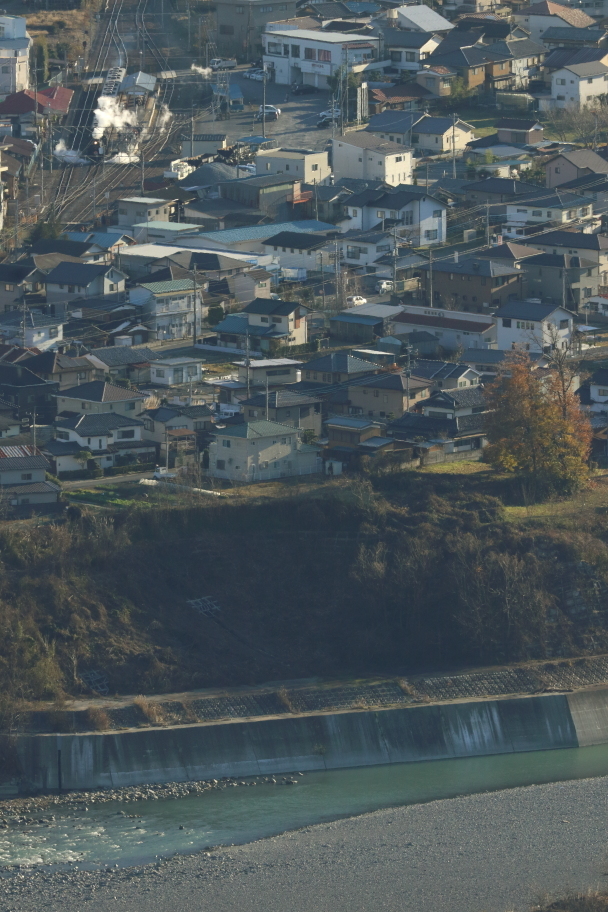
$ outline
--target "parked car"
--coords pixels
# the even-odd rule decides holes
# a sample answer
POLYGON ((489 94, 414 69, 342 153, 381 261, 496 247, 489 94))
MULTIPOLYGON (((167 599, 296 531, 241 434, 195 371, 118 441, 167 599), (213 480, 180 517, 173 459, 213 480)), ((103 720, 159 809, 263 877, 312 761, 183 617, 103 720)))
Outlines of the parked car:
POLYGON ((264 116, 261 112, 255 115, 255 121, 258 122, 264 120, 267 122, 275 121, 278 120, 278 114, 274 111, 267 111, 264 116))
POLYGON ((257 70, 249 74, 249 78, 255 81, 263 81, 264 79, 264 71, 262 70, 257 70))
POLYGON ((394 285, 393 281, 389 280, 381 280, 376 283, 375 289, 377 293, 381 293, 392 292, 394 289, 394 285))
POLYGON ((237 63, 236 59, 232 58, 213 58, 209 64, 210 68, 215 71, 225 69, 233 69, 237 67, 237 63))
POLYGON ((249 174, 255 175, 257 173, 255 165, 248 163, 239 163, 237 166, 237 170, 241 172, 245 172, 249 174))
POLYGON ((168 479, 172 479, 176 478, 176 473, 171 471, 167 468, 156 465, 152 478, 157 480, 168 479))
POLYGON ((292 93, 295 95, 316 94, 319 90, 316 86, 311 85, 302 83, 303 84, 294 84, 292 87, 292 93))
POLYGON ((275 106, 266 104, 268 105, 259 105, 259 114, 261 115, 265 109, 267 115, 270 113, 276 114, 278 117, 281 113, 281 109, 275 106))
POLYGON ((263 70, 257 68, 253 68, 242 73, 244 78, 255 79, 259 75, 263 74, 263 70))
POLYGON ((351 307, 361 306, 367 304, 367 300, 365 297, 358 295, 354 295, 346 298, 346 303, 351 307))
POLYGON ((319 116, 317 123, 317 127, 321 128, 329 126, 333 123, 333 124, 337 124, 339 120, 339 114, 332 115, 325 112, 319 116))

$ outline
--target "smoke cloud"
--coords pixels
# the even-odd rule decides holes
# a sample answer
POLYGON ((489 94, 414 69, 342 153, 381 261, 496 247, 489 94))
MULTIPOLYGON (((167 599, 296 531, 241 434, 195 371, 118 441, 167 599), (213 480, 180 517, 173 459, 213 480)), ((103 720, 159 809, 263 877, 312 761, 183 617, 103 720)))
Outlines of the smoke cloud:
POLYGON ((134 164, 139 162, 139 156, 134 154, 124 153, 126 152, 121 152, 116 154, 112 157, 106 160, 106 164, 134 164))
POLYGON ((210 68, 205 68, 195 65, 197 64, 192 63, 191 70, 199 74, 205 78, 209 78, 213 74, 213 70, 210 68))
POLYGON ((76 165, 87 165, 92 163, 87 159, 83 158, 77 150, 68 149, 64 141, 65 140, 60 140, 56 145, 53 151, 53 155, 65 164, 76 165))
POLYGON ((137 115, 135 111, 130 111, 122 107, 116 98, 109 96, 100 96, 97 103, 97 107, 94 113, 94 118, 93 139, 101 139, 104 133, 107 129, 112 128, 120 132, 127 127, 132 127, 137 125, 137 115))
POLYGON ((172 114, 167 104, 163 103, 160 111, 157 123, 157 128, 159 133, 162 134, 166 132, 169 123, 173 115, 172 114))

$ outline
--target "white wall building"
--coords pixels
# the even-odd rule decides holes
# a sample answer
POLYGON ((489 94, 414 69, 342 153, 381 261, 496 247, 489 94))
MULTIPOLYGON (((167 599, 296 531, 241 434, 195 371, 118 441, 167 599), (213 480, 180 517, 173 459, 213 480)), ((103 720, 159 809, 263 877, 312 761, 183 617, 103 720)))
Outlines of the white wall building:
POLYGON ((590 63, 574 64, 555 71, 551 76, 551 95, 556 107, 561 108, 572 106, 584 106, 595 100, 600 96, 608 94, 608 66, 599 61, 595 61, 590 63))
POLYGON ((209 445, 209 474, 214 477, 244 482, 262 481, 275 478, 317 473, 322 470, 317 448, 302 444, 299 430, 294 427, 263 420, 254 420, 244 424, 216 429, 216 440, 209 445))
POLYGON ((158 359, 150 364, 150 374, 151 382, 163 386, 170 386, 201 381, 202 367, 200 359, 187 357, 176 357, 174 358, 158 359))
POLYGON ((32 40, 26 29, 26 18, 17 16, 4 15, 0 17, 0 94, 9 94, 29 89, 29 57, 32 40))
POLYGON ((351 72, 359 72, 388 65, 390 61, 378 61, 379 38, 319 30, 297 29, 274 29, 271 24, 262 38, 264 46, 263 60, 271 80, 278 84, 289 85, 296 83, 305 83, 328 89, 327 79, 346 63, 351 72))
POLYGON ((334 177, 336 181, 346 177, 373 180, 381 180, 394 186, 412 181, 412 150, 404 148, 396 143, 385 140, 374 134, 364 131, 357 131, 333 139, 333 163, 334 177))
POLYGON ((393 190, 379 191, 375 200, 369 200, 369 191, 351 196, 345 208, 350 220, 348 224, 352 229, 367 230, 380 228, 388 222, 392 225, 395 221, 398 234, 409 241, 415 246, 424 246, 444 243, 446 236, 446 215, 447 209, 444 203, 431 196, 423 189, 405 185, 400 185, 393 190))
POLYGON ((497 348, 504 351, 518 346, 527 351, 542 352, 549 349, 555 344, 560 348, 565 348, 571 339, 574 326, 574 314, 561 307, 550 304, 543 304, 536 301, 510 301, 497 310, 493 318, 496 325, 497 348))
POLYGON ((194 280, 180 279, 171 281, 142 283, 129 291, 130 302, 142 306, 142 313, 147 326, 155 333, 157 340, 183 339, 192 337, 195 319, 195 305, 197 337, 201 327, 201 320, 207 315, 207 308, 202 306, 202 290, 200 282, 195 286, 194 280))
POLYGON ((331 169, 326 151, 316 152, 309 150, 285 149, 272 149, 258 152, 255 161, 256 175, 275 174, 288 174, 296 177, 309 184, 327 184, 331 175, 331 169))
POLYGON ((173 204, 165 199, 138 197, 118 199, 118 224, 129 227, 144 222, 161 221, 166 222, 170 221, 170 215, 173 204))
POLYGON ((407 5, 399 7, 391 13, 396 12, 397 21, 400 28, 412 31, 436 33, 445 35, 455 27, 452 23, 425 4, 420 4, 411 6, 407 5))
POLYGON ((565 27, 586 28, 595 26, 595 20, 581 9, 572 9, 566 5, 548 0, 541 1, 515 12, 512 17, 515 23, 526 29, 530 34, 531 39, 535 42, 541 42, 542 35, 551 27, 565 27))

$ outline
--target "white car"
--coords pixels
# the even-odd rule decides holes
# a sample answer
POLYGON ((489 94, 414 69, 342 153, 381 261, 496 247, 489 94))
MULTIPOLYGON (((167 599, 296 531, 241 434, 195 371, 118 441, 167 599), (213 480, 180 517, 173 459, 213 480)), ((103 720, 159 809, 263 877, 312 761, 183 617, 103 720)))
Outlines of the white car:
POLYGON ((354 295, 346 298, 346 304, 352 307, 361 306, 367 304, 367 300, 365 297, 358 295, 354 295))
POLYGON ((281 115, 281 109, 275 106, 266 104, 268 105, 259 105, 259 113, 261 116, 264 112, 267 114, 276 114, 277 116, 281 115))
POLYGON ((238 171, 247 173, 255 175, 256 173, 256 166, 252 164, 246 163, 236 165, 238 171))
POLYGON ((329 109, 322 112, 318 115, 319 118, 323 118, 334 119, 339 117, 341 112, 339 108, 332 108, 334 109, 329 109))
POLYGON ((261 71, 256 71, 252 72, 249 74, 249 78, 255 81, 263 81, 264 79, 264 75, 263 71, 259 70, 261 71))
POLYGON ((393 292, 394 288, 394 284, 393 281, 389 280, 381 280, 376 283, 375 289, 377 293, 393 292))

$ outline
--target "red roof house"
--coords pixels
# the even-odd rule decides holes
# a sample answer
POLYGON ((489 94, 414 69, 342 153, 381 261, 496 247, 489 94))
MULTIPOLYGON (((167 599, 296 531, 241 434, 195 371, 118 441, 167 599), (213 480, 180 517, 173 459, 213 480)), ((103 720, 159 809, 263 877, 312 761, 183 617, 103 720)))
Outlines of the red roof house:
POLYGON ((67 115, 74 92, 70 89, 58 86, 44 89, 40 89, 36 92, 30 89, 9 95, 0 105, 0 115, 18 115, 33 112, 37 109, 37 113, 43 114, 49 111, 53 114, 67 115))

